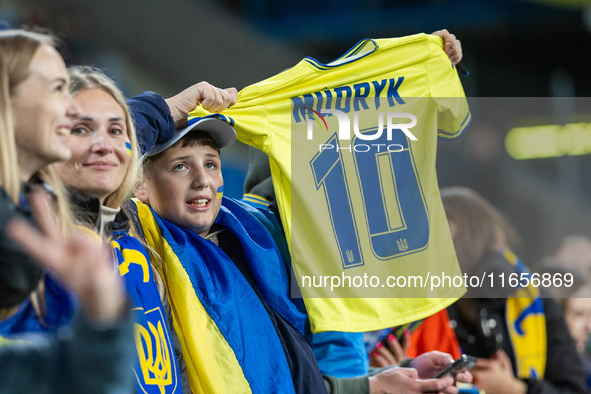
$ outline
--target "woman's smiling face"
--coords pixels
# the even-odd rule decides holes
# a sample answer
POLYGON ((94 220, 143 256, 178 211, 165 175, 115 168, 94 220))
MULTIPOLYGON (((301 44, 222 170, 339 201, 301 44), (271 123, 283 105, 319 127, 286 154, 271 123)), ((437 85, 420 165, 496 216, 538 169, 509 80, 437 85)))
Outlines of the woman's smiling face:
POLYGON ((105 198, 119 188, 124 180, 130 163, 130 142, 123 109, 111 95, 102 89, 90 89, 81 92, 74 98, 81 108, 81 114, 79 118, 74 124, 68 138, 72 155, 70 160, 56 165, 57 170, 66 187, 76 190, 85 196, 98 198, 103 202, 105 198))
POLYGON ((73 100, 68 91, 69 79, 64 61, 56 50, 48 45, 41 45, 37 50, 31 62, 27 78, 14 88, 11 98, 11 104, 14 121, 15 135, 21 173, 21 178, 27 178, 51 162, 68 160, 71 155, 67 137, 71 130, 75 119, 79 116, 80 109, 77 103, 73 100))

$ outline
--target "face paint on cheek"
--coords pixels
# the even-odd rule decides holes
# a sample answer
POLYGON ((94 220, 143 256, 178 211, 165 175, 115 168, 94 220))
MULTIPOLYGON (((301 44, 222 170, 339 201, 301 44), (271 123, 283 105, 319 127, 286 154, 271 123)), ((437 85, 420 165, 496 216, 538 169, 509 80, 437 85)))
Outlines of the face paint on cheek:
POLYGON ((131 143, 130 142, 126 142, 125 144, 127 156, 128 155, 130 158, 132 155, 131 143))
POLYGON ((224 186, 222 185, 220 186, 219 186, 217 190, 216 199, 221 199, 223 196, 223 190, 224 186))

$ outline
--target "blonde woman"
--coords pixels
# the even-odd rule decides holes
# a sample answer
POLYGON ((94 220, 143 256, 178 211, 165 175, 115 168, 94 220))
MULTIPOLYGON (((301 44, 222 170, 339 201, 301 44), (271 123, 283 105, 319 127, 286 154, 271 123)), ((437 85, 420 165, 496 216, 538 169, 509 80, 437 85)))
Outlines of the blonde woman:
MULTIPOLYGON (((170 326, 167 321, 167 313, 163 305, 164 290, 152 267, 150 256, 130 222, 128 214, 121 206, 129 197, 136 180, 139 158, 138 147, 134 125, 123 95, 114 82, 98 69, 89 67, 71 67, 68 71, 71 78, 70 92, 81 109, 81 115, 74 123, 68 138, 72 154, 70 160, 58 164, 55 169, 70 192, 71 201, 77 206, 77 220, 88 225, 110 243, 116 255, 120 273, 124 278, 128 292, 134 301, 133 307, 136 323, 136 361, 133 368, 138 392, 153 393, 177 393, 182 391, 181 376, 175 355, 170 326)), ((221 109, 227 107, 234 100, 228 93, 220 104, 221 109)), ((212 93, 221 95, 220 90, 207 85, 212 93)), ((200 101, 206 100, 210 96, 206 92, 200 101)), ((196 106, 197 102, 190 104, 196 106)))
POLYGON ((109 391, 128 392, 130 379, 118 371, 132 359, 127 343, 131 336, 131 321, 125 317, 126 298, 120 281, 112 275, 110 257, 99 243, 94 243, 72 232, 63 232, 67 225, 67 201, 57 193, 52 197, 42 188, 31 184, 31 180, 51 173, 47 166, 56 160, 68 158, 70 153, 61 136, 77 115, 77 109, 67 91, 68 79, 63 61, 54 48, 50 37, 23 31, 5 31, 0 33, 0 187, 0 321, 12 320, 23 310, 23 301, 39 281, 41 271, 28 256, 41 261, 73 289, 77 291, 84 311, 76 321, 73 336, 33 337, 23 341, 0 337, 0 392, 21 393, 39 392, 56 393, 96 393, 109 391), (33 229, 29 203, 33 208, 40 231, 33 229), (55 197, 62 211, 56 212, 55 197), (27 253, 16 246, 12 240, 16 240, 27 253))
POLYGON ((133 368, 138 393, 177 393, 181 390, 179 374, 169 327, 148 253, 140 241, 131 235, 130 220, 121 205, 128 198, 135 183, 139 159, 135 130, 128 107, 121 92, 113 81, 98 69, 89 67, 73 67, 68 70, 70 77, 70 92, 80 107, 80 117, 75 121, 67 138, 72 152, 70 160, 56 164, 56 170, 70 193, 71 201, 76 207, 76 221, 88 226, 111 244, 119 266, 119 272, 124 278, 128 292, 133 301, 131 305, 136 323, 136 358, 133 368))
MULTIPOLYGON (((3 120, 4 131, 0 147, 2 158, 2 186, 6 194, 2 196, 4 206, 28 213, 27 193, 34 184, 41 184, 51 189, 57 195, 58 215, 61 231, 68 233, 73 228, 66 198, 61 194, 61 187, 51 167, 52 162, 69 159, 71 153, 67 145, 66 137, 80 109, 68 93, 68 77, 63 59, 55 49, 53 39, 46 35, 19 30, 0 31, 0 54, 3 60, 2 105, 7 115, 3 120)), ((26 259, 12 256, 9 252, 16 248, 10 241, 2 242, 2 266, 18 264, 21 274, 16 277, 10 274, 0 293, 0 335, 7 335, 13 332, 30 331, 31 327, 24 326, 18 315, 38 311, 39 299, 34 292, 30 302, 22 303, 38 285, 45 286, 46 280, 40 280, 43 272, 36 265, 26 263, 26 259)), ((48 282, 49 292, 53 290, 55 284, 51 278, 48 282)), ((42 331, 43 327, 40 322, 33 331, 42 331)), ((67 319, 71 320, 73 310, 69 310, 67 319)))

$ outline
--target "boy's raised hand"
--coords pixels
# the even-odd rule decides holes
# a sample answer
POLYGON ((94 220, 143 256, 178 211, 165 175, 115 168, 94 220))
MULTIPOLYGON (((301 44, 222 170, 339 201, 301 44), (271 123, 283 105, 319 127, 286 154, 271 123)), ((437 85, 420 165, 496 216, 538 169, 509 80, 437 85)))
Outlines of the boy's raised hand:
POLYGON ((210 112, 220 112, 237 102, 237 89, 233 88, 220 89, 204 81, 189 87, 173 97, 166 99, 166 102, 170 110, 175 123, 175 128, 180 128, 187 125, 187 114, 200 105, 210 112))
POLYGON ((463 56, 462 48, 460 40, 458 40, 454 34, 451 34, 447 29, 441 29, 430 34, 438 36, 443 39, 444 49, 451 61, 454 66, 458 64, 462 60, 463 56))

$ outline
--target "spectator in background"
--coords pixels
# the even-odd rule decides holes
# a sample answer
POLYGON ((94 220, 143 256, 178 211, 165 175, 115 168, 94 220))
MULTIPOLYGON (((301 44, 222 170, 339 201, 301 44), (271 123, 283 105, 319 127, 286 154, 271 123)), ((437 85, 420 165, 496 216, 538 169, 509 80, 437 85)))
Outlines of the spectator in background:
MULTIPOLYGON (((568 269, 573 269, 582 274, 586 281, 591 284, 591 239, 586 235, 568 235, 563 241, 554 256, 558 263, 568 269)), ((591 339, 586 346, 585 352, 587 357, 591 357, 591 339)))
POLYGON ((577 349, 581 357, 586 375, 587 387, 591 389, 591 360, 585 350, 585 348, 591 337, 591 286, 584 276, 574 269, 570 269, 564 266, 553 258, 546 258, 540 264, 541 267, 539 271, 541 275, 547 274, 554 278, 556 274, 563 278, 567 275, 571 275, 572 279, 572 286, 551 286, 548 289, 557 302, 561 307, 570 333, 575 341, 577 349))
POLYGON ((512 274, 528 274, 530 270, 507 248, 517 237, 501 213, 487 201, 471 189, 459 187, 441 189, 442 198, 459 262, 464 273, 481 276, 485 272, 494 276, 493 286, 486 284, 481 288, 469 288, 467 295, 448 309, 460 345, 464 353, 479 357, 478 363, 472 371, 475 384, 489 394, 548 393, 586 393, 583 370, 574 342, 568 333, 568 329, 557 305, 552 298, 542 298, 537 288, 530 286, 523 288, 509 286, 508 277, 512 274), (501 273, 505 278, 504 288, 500 280, 501 273))
POLYGON ((559 305, 561 305, 569 331, 575 342, 579 353, 581 357, 586 375, 586 381, 589 392, 591 392, 591 360, 585 350, 586 346, 591 338, 591 286, 586 284, 574 292, 567 298, 558 299, 559 305))
POLYGON ((564 239, 554 256, 559 264, 565 267, 574 269, 584 276, 586 282, 591 282, 591 240, 589 237, 582 235, 570 235, 564 239))

